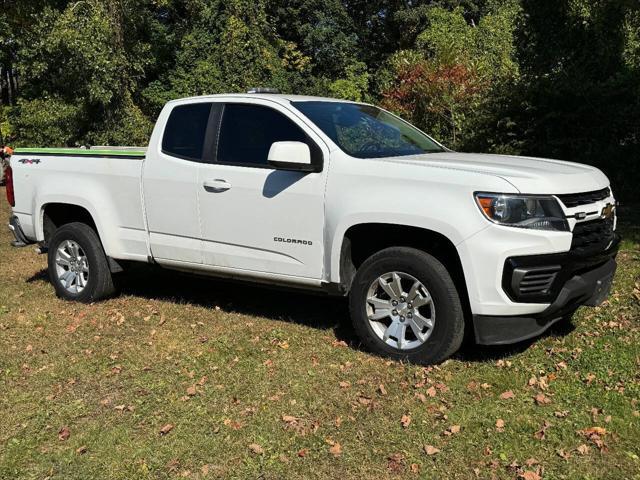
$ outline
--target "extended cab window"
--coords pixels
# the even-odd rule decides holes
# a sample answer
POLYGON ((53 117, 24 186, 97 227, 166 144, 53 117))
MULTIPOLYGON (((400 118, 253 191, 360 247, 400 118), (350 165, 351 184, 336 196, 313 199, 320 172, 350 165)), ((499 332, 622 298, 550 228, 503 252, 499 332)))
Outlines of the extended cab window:
POLYGON ((304 131, 288 118, 277 111, 264 106, 247 104, 227 104, 224 108, 218 148, 217 159, 219 163, 252 165, 257 166, 266 166, 268 162, 268 153, 273 143, 280 141, 299 141, 308 144, 312 152, 317 148, 308 138, 304 131))
POLYGON ((166 154, 180 158, 199 162, 202 161, 203 149, 209 116, 211 109, 211 103, 198 103, 178 106, 172 110, 166 126, 162 142, 162 151, 166 154))

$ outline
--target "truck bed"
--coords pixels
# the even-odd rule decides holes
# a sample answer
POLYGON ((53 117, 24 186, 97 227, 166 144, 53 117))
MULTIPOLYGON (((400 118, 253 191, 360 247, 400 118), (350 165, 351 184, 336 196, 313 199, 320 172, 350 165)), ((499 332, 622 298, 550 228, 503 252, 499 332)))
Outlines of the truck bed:
POLYGON ((93 218, 107 254, 113 258, 146 261, 148 252, 141 193, 141 178, 146 148, 120 147, 102 148, 17 148, 9 160, 12 168, 16 203, 13 213, 18 219, 27 238, 32 241, 43 241, 43 216, 46 206, 51 204, 74 205, 85 209, 93 218))

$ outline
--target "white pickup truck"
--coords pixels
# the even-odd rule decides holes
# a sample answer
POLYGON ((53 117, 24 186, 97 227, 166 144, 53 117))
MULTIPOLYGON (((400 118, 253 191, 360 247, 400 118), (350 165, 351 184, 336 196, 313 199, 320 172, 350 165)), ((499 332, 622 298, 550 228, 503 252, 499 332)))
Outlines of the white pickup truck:
POLYGON ((19 149, 11 156, 7 193, 14 212, 9 224, 18 245, 37 243, 48 256, 49 275, 59 297, 90 303, 113 294, 112 274, 123 270, 129 262, 154 263, 170 269, 348 295, 353 325, 363 344, 376 353, 420 363, 440 362, 458 350, 467 331, 481 344, 508 344, 535 336, 582 305, 597 305, 606 299, 615 269, 619 238, 616 231, 615 201, 607 177, 595 167, 546 159, 458 153, 447 149, 403 120, 375 106, 332 99, 265 93, 205 96, 169 102, 160 114, 147 149, 19 149))

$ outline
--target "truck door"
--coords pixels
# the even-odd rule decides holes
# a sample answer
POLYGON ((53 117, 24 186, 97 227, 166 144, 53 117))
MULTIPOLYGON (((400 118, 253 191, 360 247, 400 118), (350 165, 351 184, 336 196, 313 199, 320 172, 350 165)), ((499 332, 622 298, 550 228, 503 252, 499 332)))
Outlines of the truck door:
POLYGON ((268 273, 321 280, 323 272, 324 194, 326 179, 326 167, 320 172, 314 173, 279 170, 268 164, 267 157, 272 144, 278 141, 301 141, 308 144, 316 161, 322 163, 326 147, 312 131, 284 107, 277 103, 258 99, 247 99, 245 103, 225 103, 220 110, 218 135, 214 147, 215 155, 212 163, 199 165, 199 201, 203 246, 203 261, 205 265, 240 270, 268 273))
POLYGON ((143 174, 143 193, 152 254, 157 263, 184 262, 195 264, 202 264, 201 232, 198 213, 198 170, 205 157, 205 138, 212 105, 211 102, 177 105, 173 108, 166 107, 160 116, 147 153, 143 174))

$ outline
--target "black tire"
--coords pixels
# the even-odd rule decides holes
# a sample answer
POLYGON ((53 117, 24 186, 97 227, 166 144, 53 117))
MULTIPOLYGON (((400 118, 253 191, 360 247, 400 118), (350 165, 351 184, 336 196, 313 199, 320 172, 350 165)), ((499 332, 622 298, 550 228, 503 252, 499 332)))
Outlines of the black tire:
POLYGON ((394 247, 385 249, 371 256, 361 265, 356 274, 351 288, 349 301, 351 317, 355 331, 367 349, 377 354, 418 364, 436 364, 448 358, 460 348, 464 337, 465 324, 463 310, 458 292, 450 275, 442 263, 432 256, 420 250, 406 247, 394 247), (373 282, 381 276, 394 271, 405 273, 420 281, 430 293, 436 314, 432 332, 423 344, 413 349, 401 350, 385 343, 373 330, 367 316, 367 293, 373 282))
POLYGON ((50 280, 53 285, 58 296, 65 299, 85 303, 90 303, 104 299, 114 294, 115 290, 113 280, 102 244, 96 232, 86 224, 77 222, 64 225, 56 230, 49 242, 48 259, 48 269, 50 280), (68 240, 77 243, 87 257, 89 272, 86 285, 80 293, 73 293, 67 290, 58 276, 56 268, 56 253, 61 244, 68 240))

